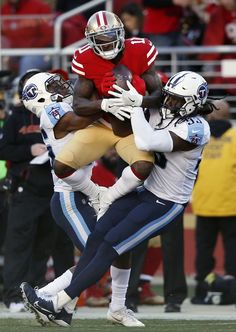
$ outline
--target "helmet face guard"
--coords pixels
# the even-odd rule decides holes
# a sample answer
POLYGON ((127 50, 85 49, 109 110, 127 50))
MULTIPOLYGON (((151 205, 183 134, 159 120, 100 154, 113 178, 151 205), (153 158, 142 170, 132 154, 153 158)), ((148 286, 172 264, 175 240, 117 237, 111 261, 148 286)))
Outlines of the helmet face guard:
POLYGON ((105 33, 91 35, 87 37, 88 41, 90 45, 93 49, 96 54, 107 60, 115 58, 118 54, 123 48, 124 42, 124 31, 121 29, 115 29, 108 31, 105 33))
POLYGON ((125 34, 123 24, 117 15, 113 13, 105 11, 101 11, 92 15, 88 21, 87 26, 85 31, 85 35, 87 39, 89 44, 95 53, 99 56, 105 59, 109 60, 115 58, 122 49, 123 49, 124 45, 125 34))
POLYGON ((208 94, 208 87, 207 83, 204 78, 200 75, 193 72, 187 71, 183 71, 171 77, 163 89, 164 95, 164 99, 160 111, 163 119, 172 118, 177 116, 184 117, 188 116, 193 113, 199 108, 203 107, 206 101, 208 94))
POLYGON ((66 81, 59 75, 52 75, 54 76, 45 81, 45 90, 50 93, 51 93, 51 100, 54 102, 60 101, 59 98, 63 99, 61 101, 73 95, 73 89, 71 83, 72 82, 66 81))

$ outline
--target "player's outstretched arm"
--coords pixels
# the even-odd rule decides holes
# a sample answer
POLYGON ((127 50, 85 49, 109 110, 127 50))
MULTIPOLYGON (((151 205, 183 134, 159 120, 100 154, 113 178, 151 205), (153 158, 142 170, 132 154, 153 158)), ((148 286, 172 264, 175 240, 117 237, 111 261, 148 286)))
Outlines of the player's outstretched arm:
POLYGON ((158 130, 154 130, 146 120, 143 111, 143 109, 139 107, 140 108, 135 108, 132 114, 131 118, 131 122, 135 140, 135 143, 138 149, 146 151, 166 152, 177 151, 185 151, 195 149, 196 145, 185 140, 180 137, 167 129, 158 130))
POLYGON ((76 82, 74 87, 73 102, 73 107, 74 111, 77 115, 84 116, 88 116, 92 115, 97 114, 101 111, 101 104, 102 100, 98 98, 94 84, 92 81, 87 79, 88 78, 79 77, 76 82))
POLYGON ((154 63, 150 68, 141 75, 141 78, 145 81, 146 87, 148 94, 144 96, 141 106, 145 108, 159 108, 162 101, 162 83, 160 78, 156 71, 156 69, 154 63))
POLYGON ((54 134, 57 139, 61 138, 68 134, 70 132, 83 129, 85 128, 101 117, 101 112, 94 115, 92 115, 84 117, 76 115, 74 112, 68 112, 63 116, 54 128, 54 134))
POLYGON ((154 130, 146 120, 143 111, 142 107, 136 107, 131 117, 131 123, 134 135, 135 143, 138 149, 146 151, 171 152, 173 148, 173 141, 170 134, 168 130, 161 130, 160 133, 154 130))

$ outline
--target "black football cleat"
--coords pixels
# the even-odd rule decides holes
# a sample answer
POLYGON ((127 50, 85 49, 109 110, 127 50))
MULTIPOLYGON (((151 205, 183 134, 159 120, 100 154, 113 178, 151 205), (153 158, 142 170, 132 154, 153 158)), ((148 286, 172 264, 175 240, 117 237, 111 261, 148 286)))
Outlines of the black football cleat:
POLYGON ((38 296, 34 288, 31 287, 27 282, 23 282, 20 286, 22 294, 22 295, 26 308, 35 314, 36 319, 42 326, 46 326, 49 322, 53 322, 55 318, 55 317, 60 313, 55 311, 54 307, 53 302, 52 300, 46 300, 38 296))
POLYGON ((54 323, 60 326, 65 327, 69 327, 71 326, 72 316, 73 315, 71 312, 71 314, 67 312, 63 307, 62 310, 58 313, 56 315, 53 321, 53 323, 54 323))

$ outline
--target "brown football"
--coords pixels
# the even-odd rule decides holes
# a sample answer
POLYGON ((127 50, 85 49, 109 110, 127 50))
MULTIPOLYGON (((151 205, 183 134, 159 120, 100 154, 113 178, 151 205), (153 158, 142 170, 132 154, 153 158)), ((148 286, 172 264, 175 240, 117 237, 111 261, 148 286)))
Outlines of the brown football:
MULTIPOLYGON (((114 134, 121 137, 125 137, 131 134, 132 130, 131 123, 129 119, 127 119, 123 121, 119 120, 118 118, 111 114, 109 114, 109 117, 110 121, 114 134)), ((127 83, 126 84, 127 79, 130 83, 132 80, 132 74, 128 68, 125 65, 119 64, 118 65, 114 67, 112 71, 113 71, 114 75, 116 78, 116 85, 126 90, 128 90, 127 83)))

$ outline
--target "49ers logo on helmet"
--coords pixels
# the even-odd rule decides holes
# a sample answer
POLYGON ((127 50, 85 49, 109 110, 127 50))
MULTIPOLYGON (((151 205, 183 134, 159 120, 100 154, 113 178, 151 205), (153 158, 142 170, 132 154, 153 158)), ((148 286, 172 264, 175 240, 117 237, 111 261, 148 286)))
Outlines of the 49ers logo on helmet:
POLYGON ((38 89, 36 85, 34 84, 29 84, 23 91, 22 96, 23 100, 28 100, 35 99, 38 95, 38 89))

